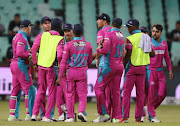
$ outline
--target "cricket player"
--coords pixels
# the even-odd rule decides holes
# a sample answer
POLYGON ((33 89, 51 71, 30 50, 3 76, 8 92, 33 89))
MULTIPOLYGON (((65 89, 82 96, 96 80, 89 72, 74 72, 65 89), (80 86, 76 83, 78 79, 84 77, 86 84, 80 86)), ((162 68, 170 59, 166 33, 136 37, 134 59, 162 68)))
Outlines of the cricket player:
MULTIPOLYGON (((142 122, 145 122, 145 118, 146 116, 149 120, 148 110, 147 112, 147 106, 148 92, 148 87, 149 83, 148 85, 148 79, 147 74, 148 76, 148 71, 146 68, 146 73, 145 86, 145 98, 144 102, 143 113, 141 119, 142 122)), ((149 35, 149 31, 147 27, 143 26, 141 27, 140 28, 141 32, 146 34, 149 35)), ((151 45, 152 47, 152 44, 151 45)))
POLYGON ((81 37, 83 33, 83 28, 81 24, 75 24, 74 27, 73 31, 74 35, 74 40, 67 43, 66 43, 64 48, 62 60, 60 66, 59 78, 58 78, 56 82, 59 83, 62 78, 63 78, 66 71, 66 67, 68 59, 69 61, 67 73, 66 95, 67 115, 68 115, 66 120, 64 121, 67 122, 73 122, 75 121, 74 116, 75 95, 76 90, 79 98, 79 111, 78 118, 83 122, 87 122, 87 119, 84 114, 87 102, 87 73, 88 65, 90 65, 92 61, 92 45, 88 42, 87 42, 81 37))
POLYGON ((12 90, 9 102, 10 108, 10 114, 8 120, 9 121, 15 121, 17 120, 15 116, 16 104, 17 97, 22 88, 25 94, 25 98, 26 114, 25 120, 28 121, 30 120, 29 109, 29 88, 33 85, 32 80, 32 75, 31 77, 29 62, 30 64, 31 54, 29 44, 27 39, 27 35, 30 35, 31 31, 31 26, 33 26, 29 20, 23 20, 20 25, 20 29, 13 39, 13 57, 10 67, 13 79, 12 80, 13 89, 12 90))
MULTIPOLYGON (((56 87, 55 82, 56 74, 54 70, 54 65, 56 56, 56 52, 59 52, 58 47, 63 39, 63 37, 59 34, 62 28, 62 22, 60 19, 56 18, 51 21, 51 31, 47 32, 44 32, 41 37, 41 41, 39 41, 39 45, 38 63, 37 60, 33 61, 33 66, 36 70, 38 64, 38 82, 39 86, 37 94, 35 100, 35 102, 33 110, 33 114, 31 118, 31 120, 35 121, 37 120, 37 116, 39 112, 40 107, 46 93, 47 88, 48 88, 47 107, 47 109, 45 115, 42 119, 42 121, 48 122, 52 121, 51 118, 51 112, 55 105, 56 93, 56 87)), ((34 52, 32 56, 34 60, 36 56, 35 54, 34 52)))
MULTIPOLYGON (((111 29, 110 22, 110 18, 108 14, 104 13, 103 13, 98 16, 96 16, 97 20, 98 29, 99 27, 100 29, 97 34, 97 45, 101 45, 100 40, 101 42, 104 37, 105 37, 105 33, 109 32, 107 31, 111 29)), ((111 108, 110 93, 110 89, 109 84, 106 88, 106 92, 105 90, 106 96, 106 104, 108 107, 108 108, 106 111, 105 105, 100 105, 102 104, 100 103, 97 104, 102 106, 101 107, 101 108, 99 107, 98 111, 99 114, 97 118, 92 121, 95 122, 99 122, 100 116, 100 115, 104 115, 108 113, 110 116, 111 108)), ((96 58, 96 65, 98 69, 98 74, 103 66, 104 66, 105 62, 105 56, 101 55, 97 57, 96 58)), ((98 100, 97 102, 99 102, 98 100)))
MULTIPOLYGON (((32 112, 34 104, 35 96, 36 92, 35 87, 33 84, 29 89, 29 115, 32 116, 32 112)), ((44 32, 49 31, 51 28, 51 19, 48 17, 43 17, 41 20, 41 26, 44 32)), ((19 116, 19 110, 21 95, 21 91, 23 90, 21 90, 18 95, 17 100, 15 113, 16 119, 19 119, 20 121, 19 116)), ((46 104, 45 99, 43 105, 40 110, 41 116, 42 117, 45 115, 42 113, 45 113, 45 102, 46 104)), ((41 36, 43 32, 41 33, 35 38, 34 43, 37 43, 35 42, 41 39, 41 36)), ((52 112, 54 112, 53 110, 52 112)))
MULTIPOLYGON (((63 121, 65 120, 64 116, 65 118, 65 113, 61 106, 65 106, 65 110, 67 110, 66 106, 65 102, 66 104, 66 81, 67 81, 66 77, 63 77, 61 80, 60 84, 58 87, 57 85, 56 102, 59 114, 59 121, 63 121)), ((72 39, 73 41, 73 29, 71 24, 66 24, 63 26, 64 36, 64 41, 59 44, 61 44, 60 53, 57 54, 57 58, 59 63, 61 62, 64 49, 64 47, 66 43, 71 41, 72 39)))
POLYGON ((128 122, 130 108, 130 104, 131 92, 135 83, 136 87, 136 105, 135 116, 136 122, 141 122, 141 115, 143 110, 145 94, 145 83, 146 71, 146 67, 149 63, 150 65, 150 53, 151 51, 153 56, 153 53, 151 47, 151 40, 149 36, 143 33, 139 30, 139 21, 135 19, 132 18, 128 20, 125 26, 127 26, 128 30, 131 35, 130 36, 126 38, 126 48, 127 52, 124 61, 124 67, 130 59, 130 66, 129 70, 126 75, 126 79, 123 88, 123 101, 122 105, 123 111, 123 118, 120 119, 119 122, 128 122))
POLYGON ((152 122, 159 122, 161 121, 157 119, 155 110, 162 102, 166 96, 166 80, 165 76, 163 72, 163 58, 164 58, 166 63, 169 70, 169 79, 172 80, 173 78, 172 68, 171 61, 169 55, 167 43, 166 41, 162 40, 161 36, 162 34, 163 29, 162 25, 158 24, 154 24, 152 28, 152 42, 153 48, 155 51, 155 56, 150 58, 150 63, 148 67, 148 73, 149 83, 148 87, 149 87, 148 97, 148 101, 147 105, 149 114, 149 120, 152 122), (155 94, 157 90, 158 95, 156 96, 155 94))
MULTIPOLYGON (((115 123, 119 121, 122 117, 121 112, 122 114, 121 105, 120 88, 120 84, 121 78, 124 68, 122 57, 123 56, 125 40, 124 37, 120 31, 120 30, 122 23, 122 19, 118 18, 114 18, 114 19, 111 25, 112 27, 112 29, 108 32, 105 35, 103 44, 103 48, 100 47, 102 46, 98 46, 97 51, 97 53, 101 53, 106 59, 105 64, 103 67, 99 67, 100 71, 99 72, 97 81, 95 85, 95 92, 97 100, 98 111, 101 116, 100 118, 100 122, 102 122, 106 121, 110 119, 110 115, 106 114, 104 118, 99 111, 100 108, 101 110, 101 104, 106 104, 105 89, 109 85, 111 93, 112 109, 112 119, 113 123, 115 123), (98 104, 101 103, 100 105, 98 104)), ((108 106, 106 105, 106 109, 108 109, 108 106)))
POLYGON ((149 35, 149 31, 147 27, 143 26, 141 27, 140 28, 141 32, 146 34, 149 35))

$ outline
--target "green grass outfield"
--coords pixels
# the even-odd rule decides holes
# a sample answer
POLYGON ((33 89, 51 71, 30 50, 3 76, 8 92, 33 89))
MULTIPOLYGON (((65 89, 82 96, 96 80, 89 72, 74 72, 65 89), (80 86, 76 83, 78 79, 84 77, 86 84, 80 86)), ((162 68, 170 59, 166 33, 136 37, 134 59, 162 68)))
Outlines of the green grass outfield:
MULTIPOLYGON (((56 122, 37 122, 25 121, 9 122, 7 121, 9 114, 9 102, 7 101, 0 101, 0 126, 84 126, 88 125, 99 126, 109 126, 113 125, 132 126, 180 126, 180 106, 168 105, 170 106, 162 105, 156 110, 158 119, 159 119, 163 122, 159 123, 156 123, 156 124, 148 122, 147 119, 145 123, 135 123, 134 115, 135 109, 135 105, 133 104, 131 104, 131 109, 130 114, 129 123, 125 123, 119 124, 121 123, 116 124, 110 123, 92 123, 91 121, 97 117, 96 103, 89 103, 87 104, 87 108, 86 110, 88 114, 87 118, 89 122, 87 123, 83 123, 78 120, 79 121, 74 123, 56 122)), ((25 106, 23 101, 22 100, 20 107, 20 118, 23 119, 24 119, 25 115, 25 106)), ((59 118, 58 117, 57 107, 55 110, 55 118, 59 118)), ((77 112, 78 104, 76 104, 76 108, 75 112, 77 112)))

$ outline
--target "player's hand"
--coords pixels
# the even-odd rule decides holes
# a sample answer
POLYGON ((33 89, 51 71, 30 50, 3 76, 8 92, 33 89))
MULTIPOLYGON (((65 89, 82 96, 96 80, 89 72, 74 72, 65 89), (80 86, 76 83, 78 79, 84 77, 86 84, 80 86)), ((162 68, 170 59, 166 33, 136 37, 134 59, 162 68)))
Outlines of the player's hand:
POLYGON ((36 64, 33 64, 33 68, 35 72, 38 72, 38 68, 36 64))
POLYGON ((102 47, 100 44, 96 49, 97 51, 97 49, 101 49, 102 47))
POLYGON ((67 68, 63 75, 63 77, 65 77, 67 72, 67 68))
POLYGON ((96 66, 98 69, 99 65, 99 59, 96 59, 96 66))
POLYGON ((99 59, 102 54, 97 52, 96 55, 96 59, 99 59))
POLYGON ((58 79, 56 81, 57 86, 61 86, 60 85, 61 78, 58 77, 58 79))
POLYGON ((169 80, 172 80, 173 79, 173 75, 172 71, 169 71, 169 80))
POLYGON ((100 44, 103 45, 104 43, 104 38, 100 40, 100 44))

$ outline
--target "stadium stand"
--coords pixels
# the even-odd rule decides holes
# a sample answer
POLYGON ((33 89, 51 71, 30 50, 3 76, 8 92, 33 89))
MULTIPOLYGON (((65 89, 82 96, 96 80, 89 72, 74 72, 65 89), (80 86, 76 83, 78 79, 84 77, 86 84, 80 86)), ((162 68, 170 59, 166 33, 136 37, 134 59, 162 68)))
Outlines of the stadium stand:
POLYGON ((89 30, 84 30, 84 36, 87 41, 91 42, 91 43, 94 48, 93 47, 93 52, 97 51, 96 50, 96 37, 94 36, 97 36, 97 30, 96 19, 96 15, 95 0, 91 0, 87 1, 88 0, 82 0, 82 8, 83 14, 82 12, 83 17, 83 21, 84 29, 88 29, 89 30))
POLYGON ((109 18, 113 19, 113 11, 112 6, 113 8, 112 3, 112 1, 110 0, 99 0, 99 14, 102 13, 106 13, 111 17, 109 18))
MULTIPOLYGON (((129 9, 129 4, 127 0, 116 0, 115 2, 116 8, 115 12, 116 10, 116 16, 122 18, 123 22, 123 25, 127 22, 130 17, 129 11, 128 7, 129 9), (127 11, 124 11, 125 10, 127 11)), ((121 31, 126 38, 129 34, 126 27, 122 27, 121 30, 121 31)))
MULTIPOLYGON (((151 25, 158 24, 160 24, 164 27, 165 26, 164 21, 163 13, 162 4, 162 0, 149 0, 150 14, 150 19, 151 25)), ((165 30, 163 30, 162 35, 162 39, 166 40, 165 30)))
POLYGON ((50 9, 56 10, 57 9, 63 9, 62 4, 63 0, 49 0, 50 9))
MULTIPOLYGON (((0 23, 4 25, 6 30, 5 33, 6 35, 8 32, 8 26, 10 21, 13 20, 14 14, 19 13, 21 16, 21 20, 30 19, 33 23, 38 20, 43 16, 48 16, 51 18, 58 17, 65 20, 64 24, 65 23, 69 23, 73 24, 82 22, 84 26, 84 36, 86 40, 91 42, 95 53, 96 47, 96 37, 97 31, 96 18, 95 16, 103 12, 109 14, 112 20, 114 16, 119 17, 123 19, 123 25, 131 17, 137 18, 140 22, 140 25, 149 26, 149 28, 154 24, 160 23, 165 27, 167 23, 168 28, 165 28, 163 32, 162 39, 166 40, 166 33, 172 31, 175 27, 175 22, 180 19, 179 14, 179 0, 141 0, 141 2, 138 0, 22 0, 8 0, 8 2, 5 0, 0 0, 0 16, 1 18, 0 23), (57 11, 59 11, 60 15, 57 15, 57 11), (149 11, 149 15, 147 15, 146 11, 149 11), (147 3, 150 6, 147 9, 147 3), (164 4, 166 10, 164 10, 164 4)), ((9 47, 7 40, 5 36, 0 37, 1 52, 0 56, 3 57, 5 56, 7 48, 9 47), (3 49, 1 48, 3 44, 3 49)), ((129 34, 126 27, 122 27, 121 31, 126 38, 129 34)), ((172 46, 172 49, 176 46, 172 46)), ((0 61, 2 61, 2 58, 0 58, 0 61)), ((179 47, 179 45, 175 45, 179 47)))
POLYGON ((65 14, 65 18, 67 19, 65 19, 67 23, 71 23, 73 25, 79 23, 80 23, 80 22, 79 7, 79 5, 78 7, 79 1, 77 0, 66 0, 65 3, 65 9, 66 7, 65 11, 66 9, 65 14))
POLYGON ((145 1, 143 0, 140 2, 138 1, 140 0, 132 0, 133 10, 133 18, 135 18, 140 22, 140 26, 147 26, 148 25, 146 13, 145 5, 145 1))
POLYGON ((177 2, 178 4, 178 0, 170 0, 172 1, 168 0, 165 0, 166 9, 167 15, 168 28, 168 32, 171 32, 175 27, 176 21, 179 20, 180 20, 179 12, 179 8, 177 2), (172 13, 173 11, 173 15, 172 13))
POLYGON ((10 46, 8 42, 8 38, 5 36, 1 37, 0 38, 0 61, 1 61, 4 59, 2 58, 6 56, 6 52, 7 50, 10 46))

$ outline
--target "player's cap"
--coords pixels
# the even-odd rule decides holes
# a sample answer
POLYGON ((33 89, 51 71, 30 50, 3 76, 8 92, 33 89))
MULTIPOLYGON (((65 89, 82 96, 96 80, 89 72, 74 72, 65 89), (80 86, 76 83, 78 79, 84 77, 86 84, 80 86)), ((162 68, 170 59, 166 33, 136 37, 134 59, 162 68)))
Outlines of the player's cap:
POLYGON ((50 21, 51 23, 51 19, 48 17, 46 16, 41 19, 41 24, 45 23, 46 21, 50 21))
POLYGON ((116 26, 120 27, 122 24, 122 19, 118 18, 114 18, 112 22, 113 25, 116 26))
POLYGON ((148 33, 149 31, 147 27, 143 26, 140 28, 141 32, 147 33, 146 32, 148 33))
POLYGON ((110 18, 108 14, 104 13, 100 14, 102 15, 96 16, 97 21, 99 19, 106 20, 108 24, 109 22, 110 24, 110 18))
POLYGON ((139 21, 136 19, 132 18, 128 20, 124 26, 138 26, 139 28, 139 21))
POLYGON ((71 24, 66 24, 63 26, 63 30, 69 30, 69 31, 73 29, 71 24))
POLYGON ((33 26, 35 25, 30 22, 32 21, 27 20, 23 20, 20 24, 20 28, 32 26, 33 26))
POLYGON ((80 24, 74 24, 74 26, 73 30, 76 35, 82 35, 83 31, 83 26, 80 24))
POLYGON ((54 18, 51 22, 51 25, 55 27, 60 27, 62 24, 62 20, 58 18, 54 18))

